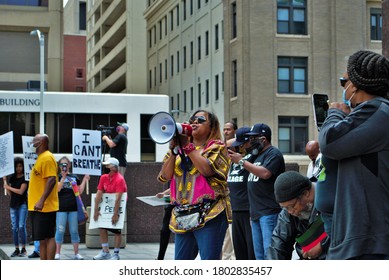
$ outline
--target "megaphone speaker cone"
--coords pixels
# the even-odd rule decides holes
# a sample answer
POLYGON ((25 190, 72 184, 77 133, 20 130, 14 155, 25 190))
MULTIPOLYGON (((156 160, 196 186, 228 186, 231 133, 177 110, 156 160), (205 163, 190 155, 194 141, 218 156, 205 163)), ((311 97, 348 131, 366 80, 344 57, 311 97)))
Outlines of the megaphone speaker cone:
POLYGON ((150 120, 148 129, 150 137, 151 137, 153 141, 159 144, 163 144, 169 142, 174 136, 176 132, 176 124, 174 118, 169 113, 165 112, 160 112, 153 115, 153 116, 150 120))

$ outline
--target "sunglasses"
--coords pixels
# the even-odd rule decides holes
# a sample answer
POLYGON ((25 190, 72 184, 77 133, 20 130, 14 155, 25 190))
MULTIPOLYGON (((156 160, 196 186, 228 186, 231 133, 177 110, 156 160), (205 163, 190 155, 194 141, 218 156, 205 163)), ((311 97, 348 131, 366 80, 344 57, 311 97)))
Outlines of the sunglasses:
POLYGON ((193 124, 196 120, 198 124, 201 124, 207 121, 207 120, 205 116, 193 116, 189 119, 189 123, 192 124, 193 124))
POLYGON ((342 77, 340 78, 339 78, 341 86, 344 87, 345 87, 346 83, 350 80, 347 78, 342 77))

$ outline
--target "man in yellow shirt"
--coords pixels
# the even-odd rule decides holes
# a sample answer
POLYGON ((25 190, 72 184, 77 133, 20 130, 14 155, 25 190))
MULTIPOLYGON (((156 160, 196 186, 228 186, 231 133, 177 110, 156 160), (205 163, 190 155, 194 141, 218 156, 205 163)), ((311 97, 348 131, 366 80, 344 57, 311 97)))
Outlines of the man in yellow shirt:
POLYGON ((49 139, 47 135, 43 134, 37 134, 32 141, 31 151, 36 153, 38 157, 31 172, 28 194, 28 210, 29 210, 32 223, 32 237, 34 241, 39 240, 40 242, 40 256, 41 260, 53 260, 55 255, 56 243, 55 243, 56 219, 56 213, 59 208, 57 185, 57 164, 53 155, 49 150, 49 139))

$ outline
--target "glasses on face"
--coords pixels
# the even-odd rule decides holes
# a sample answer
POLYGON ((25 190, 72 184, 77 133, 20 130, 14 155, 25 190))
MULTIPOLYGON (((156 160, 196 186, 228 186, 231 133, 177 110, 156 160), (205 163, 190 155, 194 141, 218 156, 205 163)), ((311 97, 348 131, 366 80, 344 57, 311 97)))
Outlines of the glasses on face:
POLYGON ((284 206, 282 208, 288 211, 296 210, 295 209, 295 207, 299 199, 297 198, 296 198, 294 203, 292 205, 284 206))
POLYGON ((193 124, 196 120, 198 124, 201 124, 207 121, 206 117, 204 116, 192 116, 189 121, 190 124, 193 124))
POLYGON ((346 83, 350 80, 347 78, 342 77, 340 78, 339 78, 341 86, 344 87, 345 87, 346 83))

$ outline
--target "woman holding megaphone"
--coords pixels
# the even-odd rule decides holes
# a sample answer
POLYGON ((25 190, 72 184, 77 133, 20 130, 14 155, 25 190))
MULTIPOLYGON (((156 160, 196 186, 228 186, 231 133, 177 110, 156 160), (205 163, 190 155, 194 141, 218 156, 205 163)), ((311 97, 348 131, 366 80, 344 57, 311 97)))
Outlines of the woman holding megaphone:
POLYGON ((175 233, 175 259, 182 260, 195 259, 199 252, 201 259, 212 260, 217 260, 221 258, 222 247, 226 230, 231 220, 231 208, 228 194, 227 179, 230 164, 226 147, 221 137, 220 124, 216 115, 204 110, 197 110, 190 118, 189 122, 192 129, 191 133, 176 135, 170 142, 170 150, 165 156, 163 165, 157 180, 164 183, 170 180, 170 191, 171 203, 175 206, 172 212, 169 228, 175 233))

